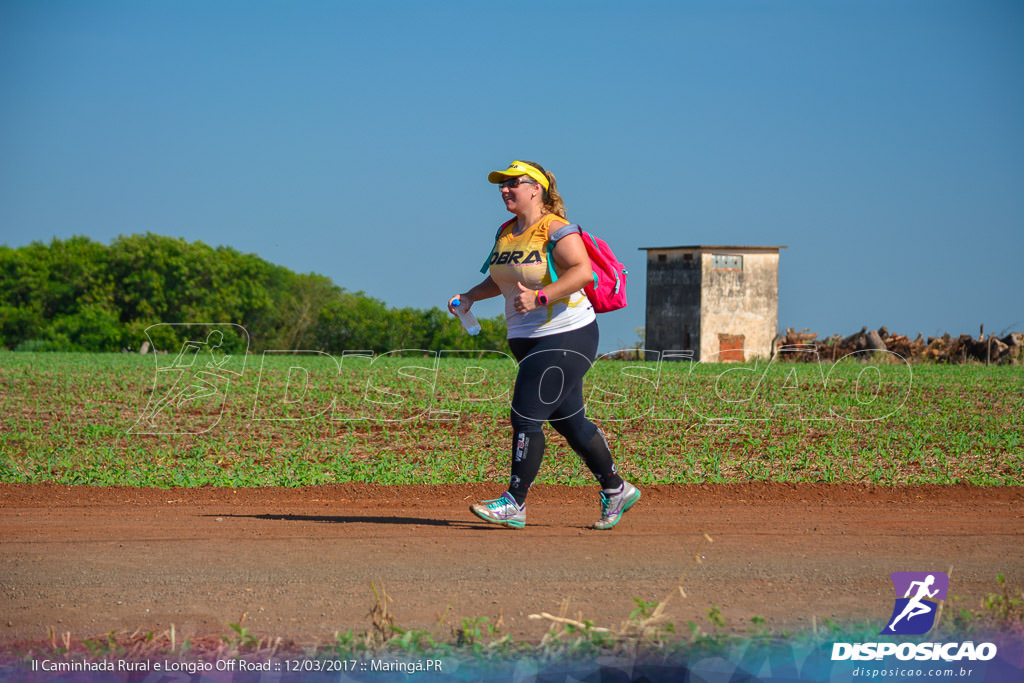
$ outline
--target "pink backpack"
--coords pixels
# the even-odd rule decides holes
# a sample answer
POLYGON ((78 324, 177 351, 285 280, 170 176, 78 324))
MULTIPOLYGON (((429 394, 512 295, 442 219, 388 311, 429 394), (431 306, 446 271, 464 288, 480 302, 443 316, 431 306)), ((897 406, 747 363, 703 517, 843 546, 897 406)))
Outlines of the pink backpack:
POLYGON ((576 224, 569 224, 558 229, 549 235, 547 262, 552 283, 558 279, 554 267, 553 250, 556 242, 566 235, 576 231, 580 234, 591 261, 594 277, 594 282, 585 286, 584 291, 597 313, 609 312, 623 308, 627 305, 625 286, 628 272, 625 267, 616 257, 608 244, 603 240, 584 230, 576 224))

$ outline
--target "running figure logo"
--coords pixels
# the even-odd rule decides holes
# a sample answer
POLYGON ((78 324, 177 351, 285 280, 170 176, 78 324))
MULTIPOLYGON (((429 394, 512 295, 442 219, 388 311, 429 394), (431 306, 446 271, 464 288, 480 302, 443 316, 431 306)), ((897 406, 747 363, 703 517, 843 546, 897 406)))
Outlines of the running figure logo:
POLYGON ((896 572, 890 575, 895 591, 895 602, 893 612, 881 634, 918 635, 928 632, 934 625, 939 603, 946 599, 949 583, 949 577, 943 572, 896 572))
POLYGON ((194 324, 163 323, 147 328, 146 333, 153 345, 157 367, 147 406, 130 432, 138 434, 200 434, 208 431, 218 424, 225 408, 230 382, 242 378, 248 346, 248 333, 240 326, 232 324, 194 324), (168 337, 166 332, 171 330, 184 339, 175 355, 160 355, 157 340, 168 337), (226 335, 231 335, 232 346, 242 352, 227 352, 226 335))

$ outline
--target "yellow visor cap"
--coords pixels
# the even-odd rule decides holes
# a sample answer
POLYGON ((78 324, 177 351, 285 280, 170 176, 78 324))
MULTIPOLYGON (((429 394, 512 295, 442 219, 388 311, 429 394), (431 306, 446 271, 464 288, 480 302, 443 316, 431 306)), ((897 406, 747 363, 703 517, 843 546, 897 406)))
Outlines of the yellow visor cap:
POLYGON ((510 178, 525 175, 536 181, 547 191, 549 188, 549 181, 545 174, 535 167, 519 160, 512 162, 506 171, 493 171, 488 176, 489 183, 499 184, 510 178))

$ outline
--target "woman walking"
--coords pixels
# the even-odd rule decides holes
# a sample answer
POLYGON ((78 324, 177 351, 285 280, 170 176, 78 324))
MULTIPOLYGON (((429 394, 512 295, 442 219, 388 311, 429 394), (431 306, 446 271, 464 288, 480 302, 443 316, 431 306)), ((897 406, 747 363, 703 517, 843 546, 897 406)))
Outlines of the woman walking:
POLYGON ((502 226, 495 243, 486 278, 469 291, 449 298, 449 311, 454 313, 452 302, 458 299, 460 310, 466 311, 475 301, 503 295, 510 348, 519 365, 513 393, 511 414, 512 435, 510 487, 499 499, 472 504, 471 511, 484 520, 513 528, 523 528, 526 517, 525 500, 543 459, 545 440, 542 426, 545 421, 564 436, 575 452, 579 454, 600 484, 601 517, 593 528, 610 530, 641 497, 641 492, 618 475, 605 437, 585 415, 582 388, 583 377, 596 358, 599 337, 596 315, 582 288, 594 278, 590 261, 576 226, 569 224, 554 176, 534 162, 514 161, 506 170, 489 173, 488 180, 499 186, 504 207, 516 217, 502 226), (553 283, 549 271, 549 257, 558 277, 553 283))

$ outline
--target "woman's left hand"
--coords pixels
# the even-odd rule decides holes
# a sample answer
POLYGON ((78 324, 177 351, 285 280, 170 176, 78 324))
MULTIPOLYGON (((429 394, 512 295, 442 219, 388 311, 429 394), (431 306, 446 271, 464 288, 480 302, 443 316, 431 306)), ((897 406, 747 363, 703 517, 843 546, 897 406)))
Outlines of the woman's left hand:
POLYGON ((517 312, 522 313, 526 313, 537 308, 536 291, 525 287, 521 282, 517 282, 519 293, 514 300, 514 307, 517 312))

